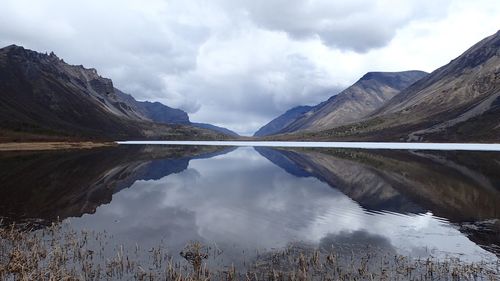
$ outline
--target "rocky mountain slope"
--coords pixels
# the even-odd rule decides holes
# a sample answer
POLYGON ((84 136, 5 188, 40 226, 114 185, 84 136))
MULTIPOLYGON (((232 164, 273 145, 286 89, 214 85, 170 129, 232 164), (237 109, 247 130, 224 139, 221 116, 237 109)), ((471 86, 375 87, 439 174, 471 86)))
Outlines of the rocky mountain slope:
POLYGON ((341 139, 350 140, 401 141, 429 141, 496 142, 500 141, 500 31, 495 34, 484 39, 473 46, 448 64, 436 70, 404 90, 371 114, 358 122, 330 129, 317 132, 284 136, 285 138, 325 140, 341 139))
POLYGON ((410 140, 437 139, 465 140, 474 139, 485 139, 500 140, 500 31, 495 34, 479 42, 448 64, 438 69, 431 74, 403 92, 373 114, 373 117, 384 120, 377 127, 386 127, 395 128, 403 126, 412 128, 405 131, 401 137, 410 140))
POLYGON ((233 131, 226 128, 214 125, 213 124, 203 123, 192 122, 191 125, 196 127, 210 130, 224 134, 228 136, 235 137, 239 137, 239 134, 233 131))
POLYGON ((310 111, 313 107, 309 106, 297 106, 287 111, 281 115, 271 121, 262 127, 254 133, 254 136, 259 137, 263 136, 272 135, 281 132, 281 131, 306 113, 310 111))
POLYGON ((370 72, 366 74, 354 84, 338 94, 302 113, 293 115, 295 118, 291 118, 285 119, 287 123, 281 121, 284 116, 280 116, 259 130, 259 136, 271 135, 278 133, 288 133, 300 131, 319 131, 328 129, 355 122, 371 113, 379 108, 401 91, 426 75, 424 71, 405 71, 401 72, 370 72), (268 131, 264 128, 277 124, 286 123, 279 130, 268 131))
POLYGON ((140 101, 135 100, 130 94, 126 94, 115 88, 115 91, 119 100, 131 106, 131 108, 143 118, 157 123, 168 124, 177 124, 190 125, 194 127, 205 129, 227 135, 227 136, 238 137, 238 134, 228 129, 210 124, 202 123, 190 122, 188 114, 184 111, 179 109, 175 109, 158 102, 140 101))
POLYGON ((118 100, 128 105, 143 119, 145 119, 159 123, 170 124, 184 124, 188 125, 190 122, 188 114, 182 110, 173 108, 170 107, 158 102, 140 101, 135 100, 132 95, 124 93, 118 89, 114 88, 118 100))
POLYGON ((43 54, 13 45, 0 49, 0 140, 19 139, 51 138, 108 139, 145 138, 186 138, 193 137, 209 139, 225 137, 212 131, 188 126, 189 120, 186 114, 180 110, 172 109, 158 103, 137 102, 133 97, 126 95, 115 89, 111 80, 100 76, 96 70, 68 64, 54 54, 43 54), (167 121, 176 125, 160 124, 155 120, 167 121))

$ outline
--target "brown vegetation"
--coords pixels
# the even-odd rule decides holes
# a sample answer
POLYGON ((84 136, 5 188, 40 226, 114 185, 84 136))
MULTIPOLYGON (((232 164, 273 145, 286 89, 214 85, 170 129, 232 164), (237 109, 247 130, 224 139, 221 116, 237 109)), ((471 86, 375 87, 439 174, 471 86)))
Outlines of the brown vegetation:
POLYGON ((16 142, 0 143, 0 151, 27 151, 46 150, 69 149, 87 149, 99 147, 103 147, 116 146, 117 144, 113 142, 94 142, 87 141, 83 142, 16 142))
POLYGON ((425 260, 395 255, 377 255, 369 251, 359 254, 346 255, 332 248, 328 250, 292 245, 285 249, 260 254, 247 268, 237 268, 233 265, 211 268, 206 260, 217 254, 198 242, 192 242, 178 255, 170 255, 162 245, 146 250, 137 245, 132 249, 113 244, 113 237, 107 233, 98 233, 90 231, 76 231, 63 224, 54 224, 50 227, 32 232, 28 225, 20 226, 12 225, 0 229, 0 280, 7 280, 462 280, 499 280, 498 264, 478 263, 466 263, 454 258, 442 261, 430 258, 425 260), (111 244, 115 251, 111 254, 104 249, 111 244))

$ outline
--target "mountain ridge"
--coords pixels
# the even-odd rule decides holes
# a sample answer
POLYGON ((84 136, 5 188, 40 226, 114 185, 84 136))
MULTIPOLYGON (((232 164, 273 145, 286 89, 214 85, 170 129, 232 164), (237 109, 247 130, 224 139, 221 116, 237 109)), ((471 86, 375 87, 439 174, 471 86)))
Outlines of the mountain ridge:
MULTIPOLYGON (((449 63, 428 74, 421 71, 383 72, 368 72, 352 85, 340 93, 317 105, 292 108, 259 129, 253 136, 272 139, 404 141, 471 141, 484 142, 499 141, 500 134, 500 30, 475 44, 449 63)), ((0 48, 0 141, 28 138, 38 136, 86 139, 161 139, 212 138, 237 137, 235 132, 209 124, 191 122, 186 112, 155 102, 142 102, 114 87, 112 80, 99 75, 96 69, 66 63, 52 52, 43 54, 14 45, 0 48)))
POLYGON ((413 126, 414 128, 397 137, 401 139, 411 141, 421 141, 426 139, 445 140, 460 140, 485 139, 496 140, 500 139, 500 123, 498 119, 500 115, 500 30, 475 44, 449 63, 437 69, 404 91, 375 112, 370 116, 371 120, 376 118, 383 121, 375 128, 383 126, 385 131, 391 128, 406 126, 413 126))
MULTIPOLYGON (((409 70, 398 72, 369 72, 364 75, 352 85, 347 88, 336 95, 332 96, 327 100, 315 106, 311 107, 308 111, 296 116, 279 130, 275 130, 273 134, 290 133, 301 131, 312 131, 328 129, 354 122, 376 110, 391 98, 398 94, 401 90, 405 88, 426 75, 426 72, 415 70, 409 70)), ((270 122, 266 126, 275 122, 284 116, 282 115, 270 122)))
POLYGON ((487 37, 475 44, 449 63, 441 67, 409 86, 373 112, 355 122, 328 129, 304 132, 287 132, 267 139, 294 140, 317 140, 372 141, 471 142, 500 142, 500 30, 494 34, 487 37))
POLYGON ((297 106, 288 110, 265 125, 255 132, 253 136, 260 137, 273 134, 278 133, 298 118, 299 118, 304 114, 311 110, 314 106, 297 106))
POLYGON ((207 123, 191 122, 191 125, 199 128, 206 129, 207 129, 225 134, 232 137, 238 137, 241 136, 237 133, 231 130, 224 127, 222 127, 207 123))
POLYGON ((391 72, 368 72, 352 85, 314 108, 311 113, 307 114, 302 118, 297 120, 282 130, 281 132, 310 131, 327 129, 343 125, 357 121, 377 109, 390 99, 398 94, 400 91, 426 75, 424 71, 409 70, 411 71, 391 72))
POLYGON ((219 133, 191 126, 187 114, 180 110, 171 108, 158 103, 139 102, 115 88, 111 79, 100 76, 95 68, 86 68, 81 65, 69 65, 53 53, 47 54, 36 52, 17 45, 10 45, 0 49, 0 140, 25 139, 102 139, 108 140, 125 139, 170 138, 183 139, 191 137, 210 139, 227 137, 219 133), (163 112, 154 112, 155 107, 159 107, 163 112), (169 118, 171 122, 162 122, 169 118))

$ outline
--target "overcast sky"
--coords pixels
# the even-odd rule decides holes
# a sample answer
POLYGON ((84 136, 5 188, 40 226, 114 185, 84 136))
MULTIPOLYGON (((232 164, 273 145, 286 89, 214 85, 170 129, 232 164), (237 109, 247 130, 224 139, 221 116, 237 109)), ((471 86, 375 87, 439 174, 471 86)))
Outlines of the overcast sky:
POLYGON ((121 0, 47 1, 0 0, 0 46, 16 44, 42 52, 53 51, 67 62, 96 68, 101 75, 113 79, 115 86, 141 100, 159 101, 170 106, 180 108, 188 112, 192 121, 211 123, 229 128, 243 134, 250 134, 276 116, 296 105, 315 105, 353 83, 368 71, 394 71, 416 69, 431 71, 453 59, 479 40, 496 32, 500 27, 500 5, 498 0, 454 1, 442 0, 375 1, 371 0, 211 0, 175 0, 127 1, 121 0))

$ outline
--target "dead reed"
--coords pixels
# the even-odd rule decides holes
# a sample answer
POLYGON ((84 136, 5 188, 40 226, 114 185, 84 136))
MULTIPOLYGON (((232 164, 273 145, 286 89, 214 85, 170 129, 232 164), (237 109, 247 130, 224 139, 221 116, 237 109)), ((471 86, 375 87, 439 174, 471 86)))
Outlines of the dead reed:
POLYGON ((219 251, 195 241, 188 243, 182 253, 169 253, 161 243, 156 247, 149 249, 143 249, 138 245, 132 248, 121 245, 113 245, 113 238, 108 234, 89 231, 76 231, 63 224, 53 224, 49 227, 33 231, 28 227, 13 224, 0 228, 0 280, 174 280, 180 281, 203 280, 394 280, 500 280, 499 264, 483 263, 468 263, 455 259, 438 260, 430 258, 426 259, 417 259, 396 255, 374 255, 370 252, 347 255, 333 249, 327 251, 296 245, 291 245, 284 249, 259 254, 244 268, 237 268, 231 263, 221 267, 208 265, 210 260, 219 251), (110 245, 115 249, 111 253, 105 249, 110 245))

